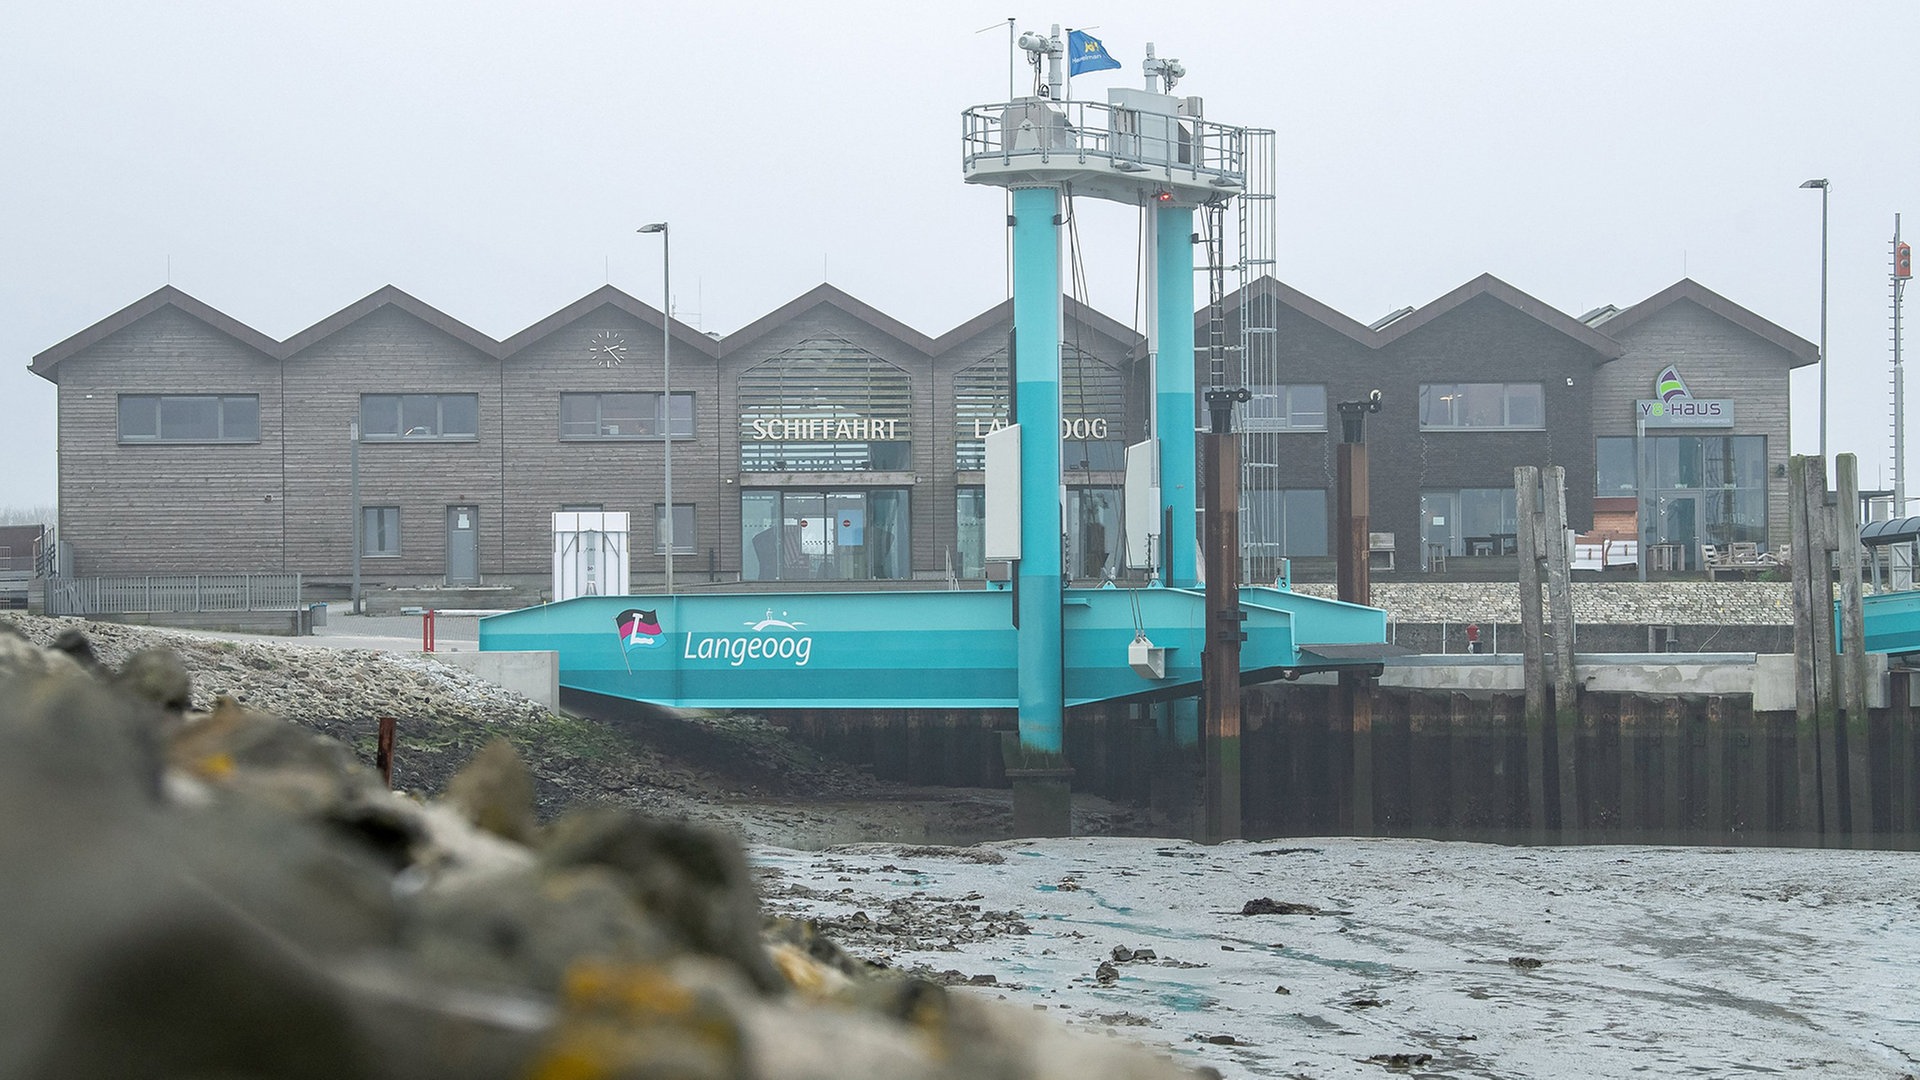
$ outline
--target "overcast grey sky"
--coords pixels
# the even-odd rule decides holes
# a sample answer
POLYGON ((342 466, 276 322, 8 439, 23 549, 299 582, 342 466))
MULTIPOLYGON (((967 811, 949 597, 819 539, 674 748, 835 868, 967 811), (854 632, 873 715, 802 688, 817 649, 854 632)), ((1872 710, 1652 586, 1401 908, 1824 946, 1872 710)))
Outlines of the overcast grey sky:
MULTIPOLYGON (((653 304, 661 294, 659 242, 632 231, 655 218, 673 222, 675 309, 707 330, 730 332, 825 279, 930 335, 946 330, 1003 298, 1001 193, 961 183, 958 113, 1006 95, 1008 15, 1024 29, 1087 25, 1125 67, 1075 80, 1077 98, 1136 84, 1145 41, 1188 66, 1180 91, 1205 96, 1209 118, 1279 131, 1279 277, 1364 322, 1489 272, 1569 313, 1637 301, 1687 275, 1812 341, 1818 337, 1821 198, 1801 181, 1831 177, 1830 449, 1860 453, 1863 485, 1891 484, 1889 243, 1896 210, 1920 234, 1920 5, 1912 2, 1594 3, 1065 3, 1055 7, 844 0, 832 4, 559 2, 100 3, 12 4, 0 53, 0 141, 7 149, 0 222, 0 507, 54 501, 54 387, 25 370, 30 357, 168 282, 279 340, 390 282, 495 338, 511 334, 608 281, 653 304)), ((1136 231, 1131 212, 1083 207, 1081 233, 1094 306, 1131 322, 1136 231)), ((1816 450, 1818 377, 1811 366, 1794 377, 1794 451, 1816 450)))

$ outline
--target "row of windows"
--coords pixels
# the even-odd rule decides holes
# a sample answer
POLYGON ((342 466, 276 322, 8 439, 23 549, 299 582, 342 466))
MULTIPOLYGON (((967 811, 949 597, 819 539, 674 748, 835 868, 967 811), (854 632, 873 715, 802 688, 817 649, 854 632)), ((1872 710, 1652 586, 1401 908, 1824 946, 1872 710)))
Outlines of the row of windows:
POLYGON ((1632 496, 1639 488, 1642 467, 1650 490, 1678 490, 1765 489, 1766 445, 1765 436, 1648 436, 1644 441, 1645 461, 1640 461, 1634 437, 1601 437, 1596 440, 1597 477, 1596 494, 1603 497, 1617 495, 1632 496))
POLYGON ((1450 383, 1421 385, 1419 395, 1420 426, 1422 430, 1475 430, 1498 429, 1540 430, 1544 428, 1544 388, 1540 383, 1450 383))
MULTIPOLYGON (((745 580, 872 580, 910 577, 910 490, 900 489, 794 490, 746 490, 741 493, 740 566, 745 580)), ((1420 492, 1420 557, 1513 555, 1517 533, 1517 499, 1511 487, 1426 489, 1420 492)), ((1717 543, 1766 539, 1765 490, 1728 488, 1656 490, 1648 532, 1656 542, 1717 543)), ((1250 491, 1241 534, 1265 538, 1248 544, 1246 554, 1262 560, 1330 555, 1330 493, 1318 488, 1250 491)), ((1072 487, 1066 492, 1063 556, 1069 579, 1087 582, 1109 581, 1123 574, 1122 493, 1118 487, 1072 487)), ((984 577, 984 489, 964 486, 955 492, 956 541, 948 571, 959 578, 984 577)), ((373 558, 398 557, 402 551, 401 507, 375 505, 362 508, 362 553, 373 558)), ((695 504, 674 504, 674 554, 697 555, 695 504)), ((653 554, 665 554, 667 527, 664 505, 655 503, 653 554)), ((1713 459, 1710 446, 1674 447, 1675 452, 1699 451, 1702 463, 1713 459)), ((562 505, 562 511, 601 511, 603 504, 562 505)), ((1735 437, 1696 439, 1687 442, 1732 444, 1735 437)), ((1752 448, 1744 444, 1724 447, 1739 458, 1752 448)))
MULTIPOLYGON (((259 395, 125 394, 118 398, 118 437, 121 442, 254 443, 259 441, 259 395)), ((360 398, 359 437, 368 442, 411 440, 471 441, 478 437, 478 394, 364 394, 360 398)), ((668 422, 662 406, 665 395, 654 393, 561 394, 560 400, 560 437, 568 439, 657 438, 668 422)), ((694 394, 672 393, 671 428, 675 438, 693 436, 694 394)))
MULTIPOLYGON (((361 552, 364 557, 379 558, 400 557, 403 553, 401 520, 401 507, 394 505, 366 505, 361 510, 361 552)), ((674 509, 673 536, 674 554, 697 554, 696 505, 676 503, 674 509)), ((654 506, 654 555, 664 555, 666 548, 667 525, 664 505, 657 502, 654 506)), ((598 512, 604 510, 603 504, 574 504, 560 507, 561 512, 598 512)))
MULTIPOLYGON (((258 395, 122 395, 119 400, 119 437, 122 442, 258 442, 258 395)), ((666 430, 675 438, 694 437, 695 395, 690 392, 561 393, 558 432, 563 439, 656 439, 666 430)), ((1534 429, 1544 428, 1544 389, 1537 383, 1451 383, 1420 386, 1421 430, 1534 429)), ((477 394, 362 394, 359 436, 365 441, 426 440, 472 441, 479 435, 477 394)), ((906 468, 900 453, 868 448, 890 441, 904 448, 905 439, 842 443, 742 442, 742 468, 751 471, 841 470, 906 468), (827 465, 792 464, 826 458, 827 465), (851 455, 860 461, 833 460, 851 455)), ((1244 412, 1243 431, 1327 431, 1327 388, 1311 384, 1264 384, 1255 386, 1244 412)), ((1097 470, 1118 467, 1116 450, 1100 444, 1118 440, 1071 440, 1084 443, 1089 453, 1074 467, 1097 470)), ((962 438, 956 445, 956 468, 979 469, 980 441, 962 438)))
POLYGON ((253 443, 259 440, 259 407, 257 395, 121 395, 118 400, 118 429, 121 442, 218 442, 253 443))
POLYGON ((662 431, 669 430, 676 438, 691 438, 694 434, 694 394, 672 392, 670 413, 663 405, 668 396, 658 392, 622 392, 618 393, 562 393, 560 410, 560 436, 569 439, 625 439, 658 438, 662 431))
POLYGON ((1767 538, 1767 449, 1765 436, 1717 435, 1649 435, 1643 440, 1627 437, 1603 437, 1596 440, 1596 491, 1598 495, 1634 497, 1644 509, 1643 536, 1652 543, 1676 543, 1689 550, 1696 543, 1766 542, 1767 538))

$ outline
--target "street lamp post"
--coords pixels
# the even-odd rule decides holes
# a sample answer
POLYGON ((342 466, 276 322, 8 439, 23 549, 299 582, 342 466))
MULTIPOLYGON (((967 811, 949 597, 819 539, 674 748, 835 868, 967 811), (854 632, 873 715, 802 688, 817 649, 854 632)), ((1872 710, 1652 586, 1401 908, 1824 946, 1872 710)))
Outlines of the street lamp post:
POLYGON ((675 542, 675 509, 673 501, 672 464, 673 413, 670 368, 671 315, 670 308, 670 235, 668 222, 661 221, 640 226, 638 233, 660 233, 663 241, 662 365, 663 377, 662 411, 663 417, 663 458, 665 518, 664 531, 664 589, 671 596, 674 590, 673 565, 675 542))
POLYGON ((361 579, 364 537, 364 527, 359 478, 359 449, 360 433, 358 419, 349 421, 351 510, 353 543, 352 550, 351 610, 354 615, 362 614, 362 584, 361 579))
POLYGON ((1829 181, 1825 177, 1804 181, 1800 188, 1819 188, 1822 198, 1821 295, 1819 358, 1820 393, 1819 398, 1819 453, 1824 471, 1827 467, 1828 377, 1827 336, 1828 286, 1828 207, 1829 181))

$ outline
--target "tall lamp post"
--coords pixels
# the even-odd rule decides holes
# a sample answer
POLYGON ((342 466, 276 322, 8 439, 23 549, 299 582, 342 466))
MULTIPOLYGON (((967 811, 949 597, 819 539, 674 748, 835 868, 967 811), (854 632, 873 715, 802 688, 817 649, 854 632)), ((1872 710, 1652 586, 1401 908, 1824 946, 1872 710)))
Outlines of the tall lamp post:
POLYGON ((663 301, 661 310, 663 321, 663 453, 665 518, 664 535, 664 571, 665 593, 673 595, 673 563, 675 542, 672 464, 673 411, 670 372, 670 348, 671 326, 670 303, 670 235, 668 223, 663 221, 643 225, 636 231, 643 234, 660 233, 663 241, 663 301))
POLYGON ((1824 471, 1827 467, 1827 422, 1828 418, 1827 395, 1828 381, 1827 338, 1828 282, 1828 204, 1829 182, 1825 177, 1804 181, 1800 188, 1818 188, 1822 198, 1821 297, 1819 360, 1820 393, 1819 400, 1819 453, 1824 471))
POLYGON ((352 551, 351 614, 362 615, 362 598, 361 579, 364 538, 364 527, 359 478, 359 453, 358 446, 360 439, 359 421, 355 419, 349 421, 351 506, 353 546, 352 551))

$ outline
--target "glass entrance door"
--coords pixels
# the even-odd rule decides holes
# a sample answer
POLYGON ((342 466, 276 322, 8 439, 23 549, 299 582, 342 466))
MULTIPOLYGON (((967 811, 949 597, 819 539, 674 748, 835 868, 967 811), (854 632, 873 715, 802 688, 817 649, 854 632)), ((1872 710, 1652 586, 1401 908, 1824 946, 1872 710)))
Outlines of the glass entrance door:
POLYGON ((788 538, 783 560, 781 578, 787 580, 811 579, 823 576, 832 548, 825 495, 809 493, 787 493, 783 500, 783 530, 788 538))
POLYGON ((742 575, 745 580, 861 580, 909 577, 908 494, 907 489, 856 489, 831 491, 753 490, 741 492, 742 575))
POLYGON ((1656 543, 1674 546, 1673 570, 1699 569, 1691 564, 1697 557, 1697 549, 1700 538, 1701 507, 1699 494, 1678 494, 1670 492, 1662 494, 1659 518, 1660 535, 1656 539, 1656 543))
POLYGON ((1079 584, 1095 586, 1117 576, 1120 539, 1120 490, 1116 488, 1074 488, 1067 491, 1068 578, 1079 584))

